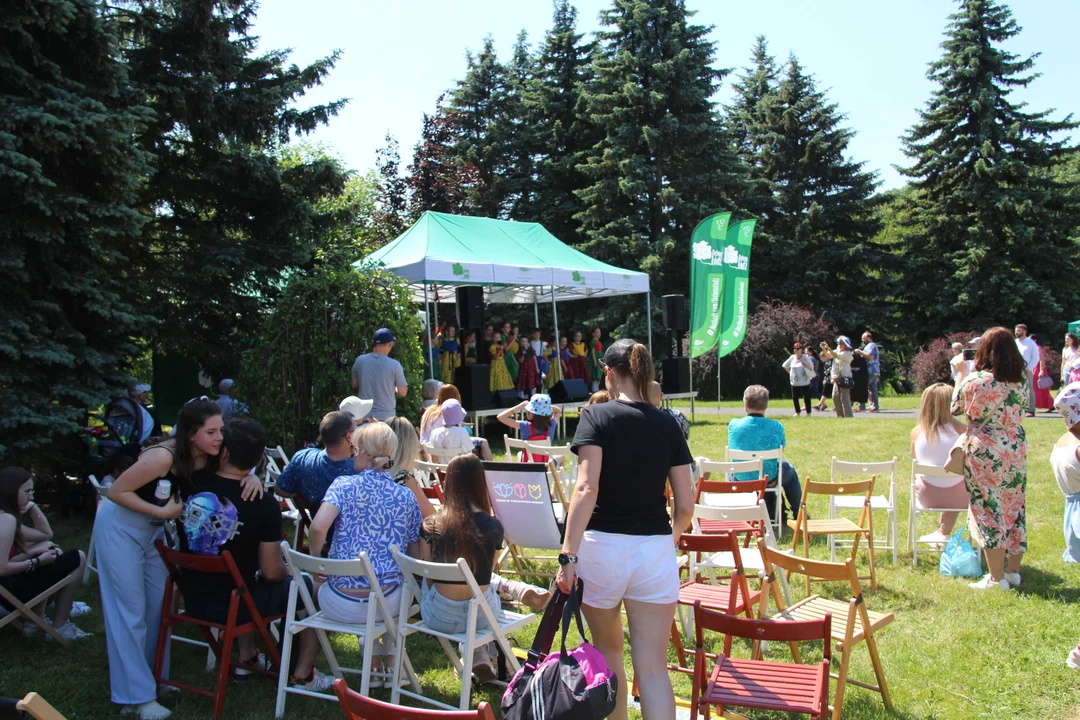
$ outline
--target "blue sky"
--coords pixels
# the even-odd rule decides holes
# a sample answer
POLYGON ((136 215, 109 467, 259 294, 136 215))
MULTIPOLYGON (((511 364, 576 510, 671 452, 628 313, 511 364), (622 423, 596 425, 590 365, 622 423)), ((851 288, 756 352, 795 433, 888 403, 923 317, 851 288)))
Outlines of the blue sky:
MULTIPOLYGON (((374 166, 375 154, 388 130, 399 139, 406 164, 420 133, 422 113, 433 109, 437 96, 464 75, 466 48, 478 49, 486 35, 493 35, 500 58, 507 59, 519 30, 525 29, 534 48, 551 24, 550 0, 262 0, 255 28, 263 48, 293 48, 292 61, 303 64, 339 48, 344 55, 324 85, 307 96, 312 103, 351 98, 343 112, 312 138, 330 146, 352 169, 365 170, 374 166)), ((947 0, 906 0, 897 3, 874 0, 781 0, 687 0, 697 23, 715 26, 710 37, 716 44, 716 67, 738 69, 747 63, 755 36, 765 34, 772 54, 782 60, 793 52, 847 117, 847 124, 857 132, 850 149, 851 156, 879 173, 885 189, 903 184, 892 165, 905 163, 898 137, 913 124, 933 87, 926 77, 927 64, 939 56, 942 32, 955 4, 947 0)), ((1042 52, 1035 69, 1043 76, 1013 95, 1034 110, 1057 109, 1056 118, 1072 112, 1080 119, 1080 79, 1075 32, 1080 25, 1080 2, 1073 0, 1015 0, 1010 5, 1023 32, 1008 44, 1008 50, 1024 55, 1042 52)), ((579 27, 584 33, 597 29, 599 13, 609 0, 578 0, 579 27)), ((730 98, 732 74, 716 99, 723 102, 730 98)))

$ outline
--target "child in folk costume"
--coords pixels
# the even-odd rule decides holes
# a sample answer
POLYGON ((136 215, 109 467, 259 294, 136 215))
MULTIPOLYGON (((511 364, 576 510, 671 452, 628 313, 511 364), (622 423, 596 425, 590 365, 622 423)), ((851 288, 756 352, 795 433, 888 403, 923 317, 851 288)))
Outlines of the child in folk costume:
POLYGON ((549 389, 563 379, 562 364, 559 358, 557 337, 553 335, 545 344, 543 355, 546 366, 542 371, 545 376, 544 385, 545 389, 549 389))
POLYGON ((439 334, 437 340, 442 381, 447 384, 453 384, 455 371, 462 364, 459 352, 459 344, 456 334, 456 328, 448 323, 439 334))
POLYGON ((475 331, 469 331, 464 335, 463 358, 463 364, 474 364, 478 363, 478 351, 475 331))
POLYGON ((506 346, 502 341, 501 335, 495 335, 488 346, 490 357, 490 380, 489 387, 492 392, 514 389, 514 382, 509 372, 504 356, 506 346))
POLYGON ((517 380, 520 368, 516 356, 519 350, 517 335, 512 332, 511 323, 508 321, 503 321, 500 325, 500 332, 495 339, 502 344, 502 360, 505 365, 512 384, 507 389, 513 389, 517 380))
MULTIPOLYGON (((562 409, 552 405, 550 396, 543 394, 535 394, 530 399, 503 411, 497 416, 497 420, 507 426, 517 430, 521 440, 536 442, 544 440, 552 441, 562 409), (519 421, 514 418, 519 412, 525 412, 527 417, 526 421, 519 421)), ((531 458, 526 450, 520 459, 525 462, 547 463, 548 455, 533 454, 531 458)))
POLYGON ((572 373, 571 366, 571 356, 567 338, 564 336, 560 338, 559 353, 559 357, 562 371, 563 379, 572 379, 575 377, 572 373))
POLYGON ((573 335, 573 342, 569 344, 571 371, 568 377, 589 381, 590 377, 586 359, 587 353, 586 343, 582 341, 582 333, 576 330, 573 335))
POLYGON ((590 332, 590 340, 588 344, 588 362, 589 378, 591 381, 591 392, 597 392, 604 378, 604 372, 600 363, 603 353, 603 347, 600 338, 602 333, 600 327, 595 327, 590 332))
POLYGON ((540 339, 540 331, 534 329, 531 333, 532 339, 523 345, 524 350, 517 383, 517 389, 525 395, 531 395, 542 383, 539 361, 543 351, 543 345, 540 339))

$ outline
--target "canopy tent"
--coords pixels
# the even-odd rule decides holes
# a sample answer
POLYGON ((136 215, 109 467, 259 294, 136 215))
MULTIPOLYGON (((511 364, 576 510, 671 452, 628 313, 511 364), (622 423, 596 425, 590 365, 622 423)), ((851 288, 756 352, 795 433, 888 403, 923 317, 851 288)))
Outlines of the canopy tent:
MULTIPOLYGON (((644 293, 651 312, 649 278, 646 273, 622 269, 599 261, 563 243, 538 223, 517 222, 428 211, 395 240, 354 264, 357 269, 379 264, 409 282, 416 300, 428 304, 428 291, 433 286, 483 286, 487 303, 529 303, 552 302, 557 335, 558 331, 556 301, 595 298, 644 293)), ((442 302, 455 302, 454 294, 450 293, 442 302)), ((647 323, 650 329, 648 343, 651 351, 651 323, 647 323)))

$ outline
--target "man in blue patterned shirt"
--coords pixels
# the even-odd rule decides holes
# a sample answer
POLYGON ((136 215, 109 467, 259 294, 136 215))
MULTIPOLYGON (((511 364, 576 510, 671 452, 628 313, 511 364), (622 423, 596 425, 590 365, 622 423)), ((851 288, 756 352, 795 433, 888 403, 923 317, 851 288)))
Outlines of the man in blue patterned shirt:
POLYGON ((319 507, 327 490, 337 477, 354 474, 351 441, 355 426, 353 416, 346 412, 336 411, 326 414, 320 424, 320 440, 325 449, 309 448, 298 451, 286 465, 277 481, 275 490, 278 495, 285 497, 301 496, 314 511, 319 507))

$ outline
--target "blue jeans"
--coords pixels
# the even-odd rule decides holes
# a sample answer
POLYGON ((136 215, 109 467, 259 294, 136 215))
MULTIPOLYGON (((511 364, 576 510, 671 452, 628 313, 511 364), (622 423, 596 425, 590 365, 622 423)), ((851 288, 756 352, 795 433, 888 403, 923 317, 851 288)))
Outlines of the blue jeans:
MULTIPOLYGON (((870 374, 868 377, 868 386, 869 404, 876 410, 880 410, 879 403, 879 392, 880 374, 870 374)), ((867 405, 860 402, 860 409, 865 410, 867 405)))
MULTIPOLYGON (((780 481, 783 495, 793 516, 797 515, 801 504, 802 494, 801 486, 798 475, 794 467, 785 460, 782 465, 780 481)), ((766 496, 766 506, 771 518, 775 518, 775 495, 770 491, 766 496)))

